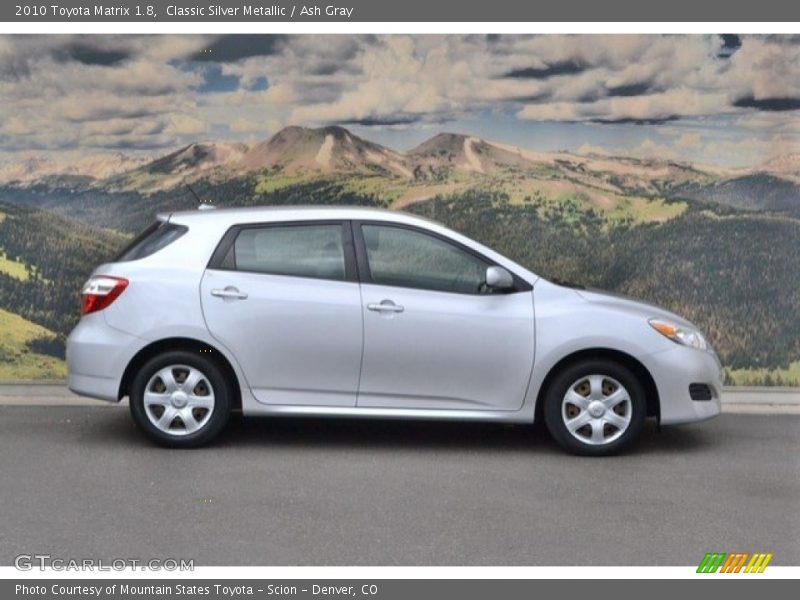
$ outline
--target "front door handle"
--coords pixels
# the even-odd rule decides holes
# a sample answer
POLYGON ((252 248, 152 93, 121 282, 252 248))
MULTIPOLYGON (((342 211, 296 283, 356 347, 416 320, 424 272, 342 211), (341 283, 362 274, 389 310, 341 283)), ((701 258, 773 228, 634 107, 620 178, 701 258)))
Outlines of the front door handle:
POLYGON ((371 303, 367 305, 368 310, 379 312, 389 312, 400 313, 404 311, 404 307, 396 304, 390 300, 384 300, 379 303, 371 303))
POLYGON ((212 289, 210 293, 212 296, 221 298, 226 299, 235 299, 242 300, 247 299, 248 295, 247 293, 241 292, 236 288, 232 286, 228 286, 223 289, 212 289))

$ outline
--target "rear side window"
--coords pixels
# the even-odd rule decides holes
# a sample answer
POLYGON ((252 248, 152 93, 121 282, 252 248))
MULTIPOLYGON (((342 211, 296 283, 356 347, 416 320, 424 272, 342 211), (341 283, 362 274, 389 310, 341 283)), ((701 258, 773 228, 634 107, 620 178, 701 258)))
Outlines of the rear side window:
POLYGON ((165 221, 160 221, 151 225, 136 237, 120 254, 113 262, 123 262, 136 260, 144 258, 153 254, 167 246, 176 240, 189 230, 186 226, 169 223, 165 221))
POLYGON ((345 256, 343 242, 343 227, 339 224, 320 224, 318 225, 299 225, 250 227, 240 230, 231 248, 222 263, 223 268, 269 274, 339 280, 346 280, 345 256))

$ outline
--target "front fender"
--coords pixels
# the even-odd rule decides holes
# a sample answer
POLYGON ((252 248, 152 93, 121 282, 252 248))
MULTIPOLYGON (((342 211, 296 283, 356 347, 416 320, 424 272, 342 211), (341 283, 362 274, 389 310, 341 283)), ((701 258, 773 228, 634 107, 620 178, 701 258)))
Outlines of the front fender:
POLYGON ((588 301, 573 290, 541 280, 534 289, 534 306, 536 325, 535 364, 526 399, 526 405, 534 407, 546 378, 561 361, 576 353, 595 350, 599 352, 609 351, 629 355, 643 364, 645 356, 671 349, 675 345, 651 328, 648 322, 648 317, 639 309, 627 306, 616 306, 612 303, 599 303, 588 301))

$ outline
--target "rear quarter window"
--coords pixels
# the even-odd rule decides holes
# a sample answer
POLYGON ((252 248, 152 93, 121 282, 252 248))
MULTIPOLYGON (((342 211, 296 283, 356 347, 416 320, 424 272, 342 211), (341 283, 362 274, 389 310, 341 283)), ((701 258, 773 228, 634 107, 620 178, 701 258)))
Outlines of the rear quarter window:
POLYGON ((141 259, 151 255, 161 250, 185 234, 189 229, 185 226, 171 223, 164 221, 159 221, 149 226, 131 241, 114 260, 114 262, 126 262, 141 259))

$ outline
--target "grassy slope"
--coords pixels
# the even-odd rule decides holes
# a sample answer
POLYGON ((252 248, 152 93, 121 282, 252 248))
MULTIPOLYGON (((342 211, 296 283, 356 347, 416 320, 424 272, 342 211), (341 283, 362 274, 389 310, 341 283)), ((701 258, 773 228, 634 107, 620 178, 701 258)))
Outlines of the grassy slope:
POLYGON ((29 276, 24 263, 9 259, 2 250, 0 247, 0 271, 9 275, 21 281, 28 281, 29 276))
MULTIPOLYGON (((28 274, 23 263, 11 260, 5 254, 0 247, 0 271, 22 281, 26 281, 28 278, 28 274)), ((6 214, 0 211, 0 224, 2 224, 6 218, 6 214)))
POLYGON ((800 387, 800 361, 796 361, 789 364, 788 368, 782 369, 750 368, 740 369, 730 369, 726 370, 728 383, 732 385, 752 386, 769 385, 796 387, 800 387))
POLYGON ((470 190, 481 190, 507 193, 512 204, 523 205, 530 202, 536 202, 543 216, 547 208, 570 204, 579 212, 596 211, 611 225, 625 221, 635 224, 666 221, 681 215, 688 208, 685 202, 621 194, 593 187, 567 179, 555 169, 542 173, 532 172, 502 171, 490 176, 457 172, 446 173, 433 180, 414 181, 390 175, 327 176, 314 174, 301 174, 289 176, 278 173, 268 173, 257 176, 254 185, 255 196, 268 196, 275 192, 303 184, 328 182, 338 187, 342 192, 372 197, 385 202, 393 208, 401 210, 436 196, 457 194, 470 190))
POLYGON ((26 345, 30 340, 54 335, 50 331, 15 314, 0 309, 0 330, 2 334, 0 338, 0 380, 17 379, 44 379, 63 378, 66 374, 66 366, 64 361, 50 356, 35 353, 29 350, 26 345))

